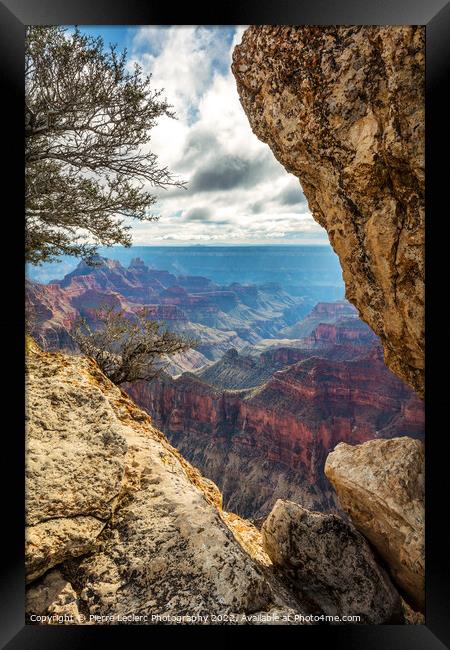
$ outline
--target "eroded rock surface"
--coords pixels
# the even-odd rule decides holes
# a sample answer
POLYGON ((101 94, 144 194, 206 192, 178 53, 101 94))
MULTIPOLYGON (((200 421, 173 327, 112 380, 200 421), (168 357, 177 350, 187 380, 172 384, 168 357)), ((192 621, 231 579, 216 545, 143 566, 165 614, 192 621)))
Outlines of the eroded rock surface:
POLYGON ((111 406, 88 373, 76 373, 75 365, 79 360, 42 354, 36 347, 32 347, 27 366, 27 426, 26 471, 27 574, 29 579, 34 579, 67 557, 81 555, 89 550, 112 513, 114 502, 122 488, 125 469, 125 457, 128 446, 121 424, 111 406))
POLYGON ((405 437, 388 440, 373 440, 356 446, 340 443, 328 457, 325 466, 325 474, 334 486, 341 504, 356 526, 376 548, 387 564, 394 579, 414 607, 423 610, 425 602, 424 583, 424 452, 423 442, 405 437))
POLYGON ((55 569, 50 571, 38 582, 29 588, 27 592, 26 605, 26 614, 30 623, 51 624, 78 624, 82 623, 82 615, 79 610, 79 600, 77 595, 70 582, 63 576, 59 570, 55 569))
POLYGON ((244 33, 241 44, 235 47, 232 66, 242 104, 255 134, 270 146, 275 156, 287 170, 299 178, 313 216, 327 231, 332 245, 340 259, 348 298, 358 309, 361 316, 382 340, 387 365, 422 395, 424 362, 424 30, 422 26, 374 27, 252 26, 244 33))
POLYGON ((221 494, 212 482, 202 477, 167 441, 163 434, 153 427, 149 418, 118 388, 108 381, 93 362, 85 358, 43 352, 29 342, 27 357, 27 529, 26 533, 28 578, 32 583, 28 593, 28 613, 50 614, 69 602, 72 612, 82 611, 88 623, 90 616, 109 617, 125 617, 129 615, 168 616, 227 614, 242 615, 273 610, 303 612, 298 602, 270 572, 258 529, 234 516, 229 527, 226 514, 221 512, 221 494))
POLYGON ((264 548, 276 567, 284 572, 293 589, 316 604, 323 613, 332 616, 360 616, 359 624, 380 624, 389 622, 400 616, 400 598, 385 572, 377 564, 368 543, 356 529, 337 515, 312 512, 293 502, 278 500, 262 527, 264 548))

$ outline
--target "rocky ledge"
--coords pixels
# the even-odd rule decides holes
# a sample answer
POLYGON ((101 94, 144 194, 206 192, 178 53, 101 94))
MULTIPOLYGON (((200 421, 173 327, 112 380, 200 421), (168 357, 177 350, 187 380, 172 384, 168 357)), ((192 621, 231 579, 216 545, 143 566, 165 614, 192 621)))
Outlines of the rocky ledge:
POLYGON ((296 503, 278 501, 260 531, 250 522, 222 509, 222 497, 216 486, 188 463, 142 411, 87 358, 41 351, 31 340, 27 343, 26 569, 28 585, 26 610, 29 623, 63 622, 69 624, 215 623, 232 624, 344 622, 343 615, 359 616, 352 622, 377 624, 402 622, 406 619, 398 592, 380 564, 362 534, 338 516, 311 512, 296 503))
POLYGON ((27 611, 29 617, 67 615, 71 622, 118 622, 130 615, 156 617, 197 616, 230 616, 240 617, 268 611, 303 613, 303 609, 267 569, 271 562, 263 550, 259 531, 248 522, 222 511, 220 493, 212 482, 204 478, 169 444, 164 435, 152 426, 150 418, 100 372, 95 363, 85 358, 43 352, 33 343, 29 343, 27 354, 27 440, 26 489, 27 493, 26 566, 28 588, 27 611))
POLYGON ((424 31, 423 26, 375 27, 252 26, 245 31, 241 43, 234 50, 232 67, 241 101, 254 133, 271 148, 275 156, 287 170, 299 178, 313 216, 327 231, 332 245, 340 259, 348 298, 382 341, 387 365, 422 395, 424 363, 424 31))

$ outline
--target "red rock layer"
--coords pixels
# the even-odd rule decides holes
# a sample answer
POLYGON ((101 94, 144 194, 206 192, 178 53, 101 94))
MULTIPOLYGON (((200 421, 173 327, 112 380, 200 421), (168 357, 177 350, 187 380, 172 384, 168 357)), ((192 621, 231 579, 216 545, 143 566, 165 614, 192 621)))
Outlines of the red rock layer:
MULTIPOLYGON (((307 309, 300 298, 293 299, 279 288, 270 286, 242 286, 235 283, 227 287, 220 287, 207 278, 195 276, 182 276, 178 278, 167 271, 148 268, 138 257, 126 269, 118 261, 99 258, 96 266, 89 266, 83 262, 61 280, 43 286, 33 282, 27 283, 28 312, 33 321, 31 332, 45 349, 72 347, 68 332, 77 315, 81 314, 89 319, 93 317, 93 311, 104 305, 115 305, 131 316, 135 312, 143 307, 147 307, 150 318, 166 321, 169 326, 189 323, 198 324, 224 332, 233 333, 233 338, 240 338, 252 343, 261 336, 268 336, 295 319, 307 309)), ((204 328, 200 333, 207 338, 204 328)))
POLYGON ((381 348, 375 348, 366 357, 344 362, 311 357, 276 373, 259 388, 234 391, 216 389, 191 375, 184 375, 176 380, 166 378, 126 387, 132 398, 152 416, 157 426, 163 429, 174 444, 207 475, 224 488, 224 495, 242 515, 251 516, 266 512, 273 503, 273 492, 261 501, 261 483, 276 476, 286 482, 284 498, 295 497, 311 506, 307 490, 313 495, 314 507, 325 507, 331 500, 323 473, 323 464, 328 453, 340 441, 355 444, 374 438, 404 435, 423 437, 424 423, 422 403, 407 386, 384 366, 381 348), (242 491, 242 481, 246 481, 244 468, 250 463, 252 467, 254 488, 242 491))

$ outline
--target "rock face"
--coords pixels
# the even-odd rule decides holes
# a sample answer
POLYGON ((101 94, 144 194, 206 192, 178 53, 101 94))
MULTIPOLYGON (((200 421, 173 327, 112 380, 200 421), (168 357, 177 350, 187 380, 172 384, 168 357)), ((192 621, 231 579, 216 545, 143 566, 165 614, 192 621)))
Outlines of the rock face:
POLYGON ((361 617, 359 622, 365 624, 380 624, 389 622, 400 613, 400 598, 386 574, 377 564, 368 543, 361 534, 337 515, 312 512, 295 503, 278 500, 262 527, 263 543, 266 551, 276 567, 284 572, 293 589, 316 604, 321 611, 328 615, 341 617, 355 614, 361 617))
POLYGON ((357 309, 350 303, 342 300, 331 302, 320 302, 315 305, 312 311, 301 320, 291 326, 282 329, 279 333, 280 338, 285 337, 291 339, 298 339, 309 335, 319 324, 326 323, 335 323, 341 319, 357 318, 357 309))
POLYGON ((79 600, 77 595, 69 581, 63 576, 59 570, 55 569, 48 572, 42 580, 35 586, 31 586, 27 592, 26 607, 26 614, 31 623, 38 622, 42 624, 59 624, 63 623, 80 625, 83 621, 79 609, 79 600), (37 621, 32 617, 40 617, 37 621))
POLYGON ((374 344, 378 341, 372 330, 364 323, 358 319, 352 318, 353 319, 342 321, 337 324, 322 323, 318 325, 312 333, 311 338, 314 344, 324 345, 328 344, 338 344, 343 345, 347 344, 366 345, 374 344))
POLYGON ((424 589, 424 454, 423 445, 420 441, 404 437, 388 440, 373 440, 355 447, 341 442, 327 458, 325 472, 337 492, 341 505, 350 516, 355 525, 372 543, 386 562, 395 581, 414 607, 423 610, 425 598, 424 589))
POLYGON ((310 357, 311 351, 293 348, 277 348, 261 354, 241 354, 235 349, 231 347, 220 360, 196 373, 201 380, 219 389, 240 389, 258 386, 268 380, 275 371, 310 357))
POLYGON ((247 29, 233 55, 233 70, 242 104, 255 134, 270 146, 275 156, 288 170, 299 178, 313 216, 327 231, 332 245, 340 259, 348 298, 382 341, 387 365, 422 395, 424 362, 424 29, 420 26, 380 27, 312 27, 253 26, 247 29))
POLYGON ((295 597, 288 594, 269 571, 270 562, 261 547, 260 534, 251 524, 233 516, 229 527, 221 508, 221 495, 214 484, 189 465, 123 392, 108 381, 93 362, 85 358, 43 352, 29 342, 27 356, 27 510, 26 555, 29 587, 27 615, 68 615, 75 624, 82 613, 84 622, 101 622, 100 617, 115 616, 102 622, 115 623, 130 613, 151 617, 143 622, 159 622, 150 616, 208 615, 229 613, 238 616, 277 608, 283 611, 304 612, 295 597))
POLYGON ((317 511, 336 508, 335 496, 322 471, 328 453, 341 441, 354 444, 378 437, 393 437, 401 435, 423 436, 423 404, 412 390, 385 367, 380 348, 356 350, 356 358, 334 359, 331 347, 323 350, 281 350, 250 358, 231 353, 210 373, 205 373, 209 380, 228 383, 233 377, 248 388, 229 390, 208 384, 189 372, 175 379, 165 376, 149 382, 138 382, 125 388, 131 397, 152 416, 155 423, 187 459, 218 484, 224 496, 225 507, 245 517, 266 516, 278 498, 291 499, 317 511), (276 365, 277 358, 283 364, 291 363, 268 375, 265 363, 276 365), (264 378, 257 387, 251 384, 257 378, 264 378))

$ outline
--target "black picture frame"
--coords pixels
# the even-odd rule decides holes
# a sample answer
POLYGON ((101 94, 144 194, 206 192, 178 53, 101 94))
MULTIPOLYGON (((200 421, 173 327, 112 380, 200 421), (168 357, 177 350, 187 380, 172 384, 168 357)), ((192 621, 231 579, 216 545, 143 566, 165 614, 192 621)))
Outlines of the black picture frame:
POLYGON ((254 643, 261 633, 268 642, 270 635, 278 643, 289 639, 304 647, 327 642, 334 648, 366 650, 438 650, 450 645, 449 553, 446 529, 449 495, 448 488, 447 419, 440 417, 446 415, 445 383, 435 369, 443 360, 442 348, 447 346, 444 319, 432 319, 433 295, 438 278, 445 273, 445 254, 436 253, 437 243, 443 239, 441 230, 447 217, 445 209, 447 141, 445 137, 448 111, 444 96, 450 59, 450 4, 444 0, 277 0, 242 0, 234 3, 228 0, 200 7, 191 1, 177 8, 174 4, 136 0, 81 0, 63 3, 59 0, 1 0, 0 5, 0 63, 4 88, 2 95, 4 147, 3 204, 8 196, 8 209, 4 208, 4 248, 14 253, 4 278, 5 302, 8 316, 0 319, 3 343, 13 355, 8 365, 6 403, 2 413, 11 416, 11 423, 4 428, 2 441, 10 474, 1 504, 4 524, 1 591, 2 615, 0 621, 2 647, 10 649, 91 647, 109 639, 137 648, 146 642, 170 641, 174 635, 208 646, 211 633, 227 643, 237 636, 254 643), (426 624, 417 626, 250 626, 229 626, 220 628, 180 627, 26 626, 24 622, 24 564, 23 541, 24 504, 24 441, 23 437, 24 405, 24 320, 23 299, 24 275, 23 239, 24 171, 23 138, 24 92, 24 27, 30 24, 129 25, 152 24, 244 24, 356 24, 377 25, 421 24, 426 26, 426 319, 427 335, 426 396, 426 624))

